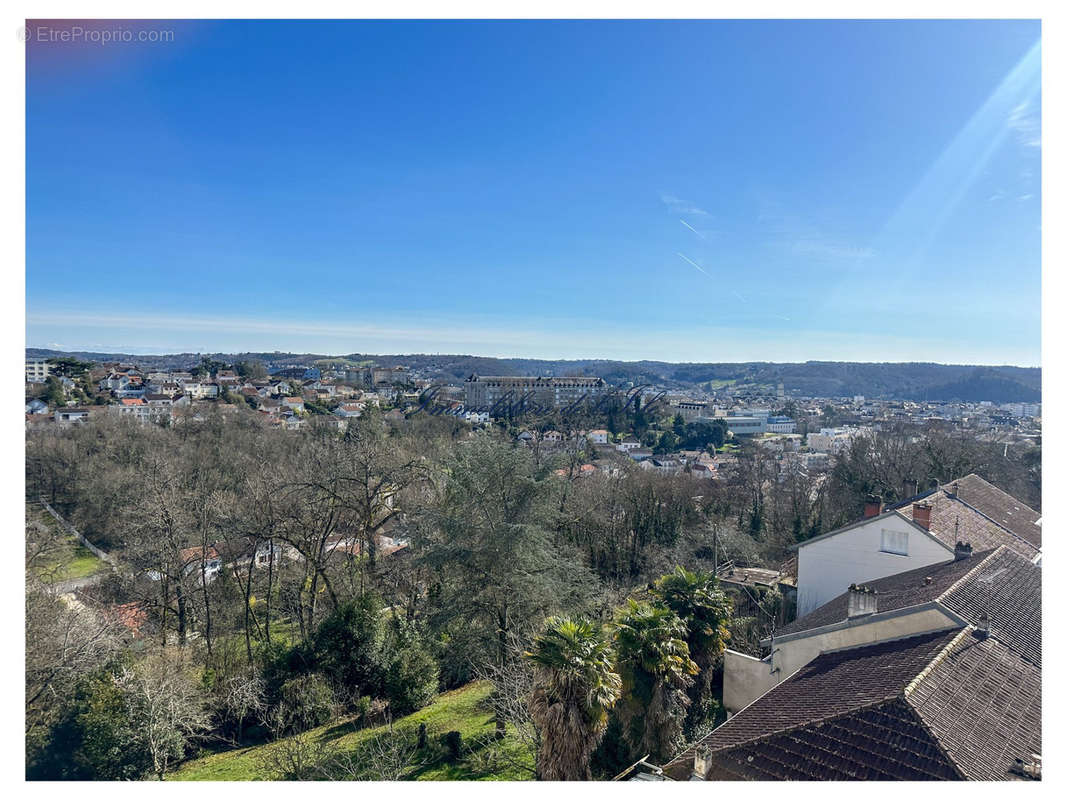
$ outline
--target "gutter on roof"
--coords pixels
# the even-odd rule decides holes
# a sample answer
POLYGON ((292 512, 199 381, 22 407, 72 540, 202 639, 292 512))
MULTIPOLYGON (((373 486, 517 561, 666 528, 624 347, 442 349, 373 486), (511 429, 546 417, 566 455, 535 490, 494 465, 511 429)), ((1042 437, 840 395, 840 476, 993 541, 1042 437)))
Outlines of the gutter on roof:
MULTIPOLYGON (((875 622, 879 622, 932 610, 938 610, 959 626, 968 626, 970 622, 938 601, 948 592, 945 592, 936 599, 924 603, 859 617, 851 617, 837 622, 767 638, 760 641, 761 646, 769 646, 772 642, 779 643, 792 641, 854 627, 860 627, 875 622)), ((893 638, 908 638, 932 631, 917 633, 910 633, 903 637, 893 638)), ((881 642, 868 642, 858 646, 868 646, 881 642)), ((840 649, 852 649, 851 646, 840 649)), ((823 652, 836 652, 828 650, 823 652)))

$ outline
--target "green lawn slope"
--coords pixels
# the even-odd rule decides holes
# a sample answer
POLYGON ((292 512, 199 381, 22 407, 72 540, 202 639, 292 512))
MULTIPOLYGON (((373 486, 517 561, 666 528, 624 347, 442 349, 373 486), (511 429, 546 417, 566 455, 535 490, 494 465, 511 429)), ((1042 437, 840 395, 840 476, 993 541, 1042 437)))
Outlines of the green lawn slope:
MULTIPOLYGON (((474 682, 458 689, 441 694, 426 708, 394 722, 394 731, 415 731, 424 722, 431 738, 449 731, 460 731, 464 743, 463 757, 454 763, 438 762, 415 768, 409 777, 419 780, 528 780, 533 778, 531 757, 511 731, 499 742, 492 742, 493 720, 485 702, 490 690, 488 682, 474 682)), ((263 763, 266 749, 279 746, 276 741, 262 745, 242 748, 208 755, 187 762, 170 776, 167 780, 239 781, 272 779, 263 763)), ((340 719, 303 734, 317 741, 328 741, 345 752, 357 750, 362 743, 385 731, 385 727, 358 729, 350 719, 340 719)))

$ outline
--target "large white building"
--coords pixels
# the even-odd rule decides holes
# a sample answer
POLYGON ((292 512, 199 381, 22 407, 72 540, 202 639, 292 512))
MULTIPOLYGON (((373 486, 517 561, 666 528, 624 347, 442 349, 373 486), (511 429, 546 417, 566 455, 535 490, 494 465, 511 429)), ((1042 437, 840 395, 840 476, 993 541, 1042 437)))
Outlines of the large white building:
POLYGON ((802 543, 798 545, 797 576, 797 615, 803 616, 842 593, 853 583, 869 581, 923 566, 943 562, 953 557, 953 546, 940 541, 927 530, 901 514, 893 511, 873 516, 802 543))
POLYGON ((727 416, 725 419, 728 430, 735 435, 751 435, 763 433, 767 431, 767 418, 754 416, 727 416))
POLYGON ((27 357, 25 361, 25 378, 26 382, 37 383, 44 383, 51 372, 51 367, 46 358, 34 357, 27 357))
POLYGON ((821 428, 818 433, 808 433, 807 443, 810 450, 814 452, 836 454, 843 452, 851 443, 853 439, 860 433, 860 429, 850 428, 821 428))
POLYGON ((772 416, 767 418, 766 427, 767 432, 771 433, 790 434, 794 433, 796 429, 796 422, 789 417, 781 416, 772 416))
MULTIPOLYGON (((602 378, 594 377, 524 377, 471 375, 464 383, 465 397, 465 407, 472 410, 490 410, 495 406, 507 406, 513 411, 521 411, 523 407, 533 406, 547 408, 558 408, 588 400, 593 400, 607 392, 609 388, 602 378)), ((501 414, 509 409, 500 408, 501 414)))

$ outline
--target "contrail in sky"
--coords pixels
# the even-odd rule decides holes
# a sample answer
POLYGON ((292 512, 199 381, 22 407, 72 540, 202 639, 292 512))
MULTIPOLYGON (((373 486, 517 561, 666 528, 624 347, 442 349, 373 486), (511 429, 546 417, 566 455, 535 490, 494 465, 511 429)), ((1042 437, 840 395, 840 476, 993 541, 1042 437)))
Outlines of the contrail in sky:
POLYGON ((683 219, 678 219, 682 224, 693 232, 701 238, 706 240, 706 236, 702 233, 694 228, 688 223, 683 219))
POLYGON ((691 259, 679 252, 675 253, 688 263, 701 272, 709 277, 712 277, 704 269, 691 259))

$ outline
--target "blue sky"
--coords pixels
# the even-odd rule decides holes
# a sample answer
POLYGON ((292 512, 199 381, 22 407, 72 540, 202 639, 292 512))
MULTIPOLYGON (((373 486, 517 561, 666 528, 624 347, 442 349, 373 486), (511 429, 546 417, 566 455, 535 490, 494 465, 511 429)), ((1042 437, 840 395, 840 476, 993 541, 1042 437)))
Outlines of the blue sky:
POLYGON ((679 361, 838 359, 1039 365, 1041 264, 1040 25, 1035 22, 732 22, 342 23, 107 23, 109 28, 174 30, 171 44, 29 42, 27 61, 27 345, 136 352, 271 350, 337 353, 461 352, 495 356, 645 358, 679 361))

